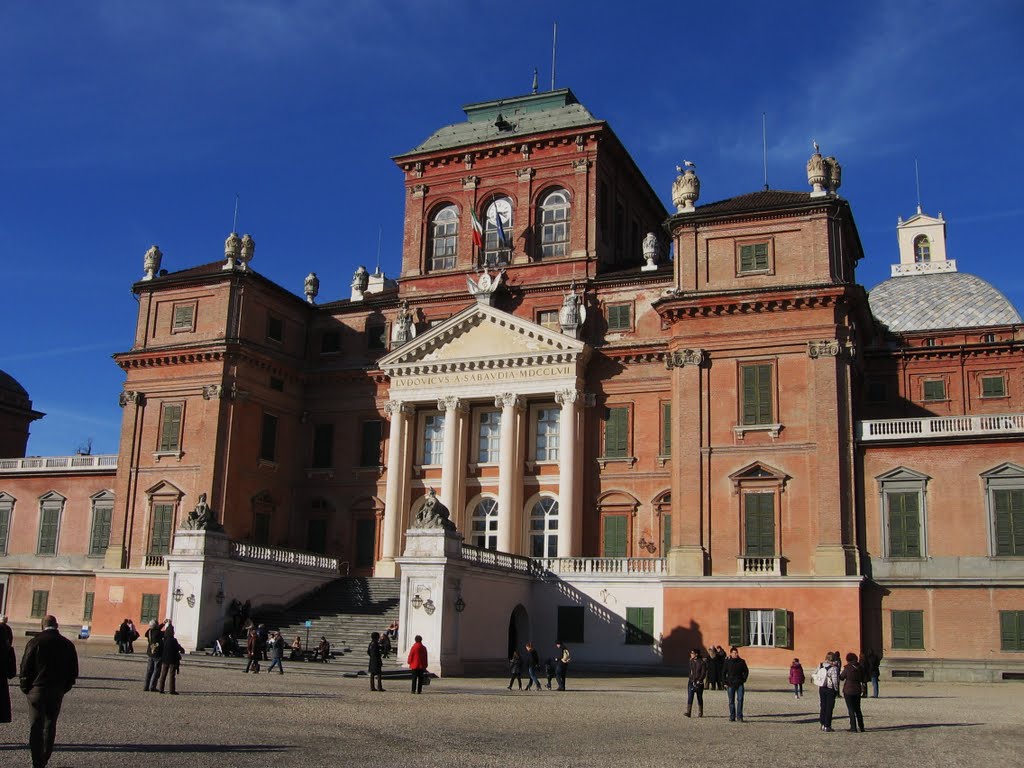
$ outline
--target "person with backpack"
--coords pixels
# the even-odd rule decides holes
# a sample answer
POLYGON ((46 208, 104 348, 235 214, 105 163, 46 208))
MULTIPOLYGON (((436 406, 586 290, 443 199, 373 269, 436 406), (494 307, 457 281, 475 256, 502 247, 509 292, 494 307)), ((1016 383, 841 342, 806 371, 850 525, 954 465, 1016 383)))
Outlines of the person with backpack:
POLYGON ((833 732, 832 721, 834 708, 839 688, 839 677, 838 666, 833 653, 829 652, 824 660, 812 676, 812 681, 819 689, 819 719, 821 730, 825 732, 833 732))
POLYGON ((144 691, 156 693, 161 669, 162 644, 163 634, 155 619, 149 622, 149 627, 145 633, 147 662, 146 674, 144 680, 144 691))

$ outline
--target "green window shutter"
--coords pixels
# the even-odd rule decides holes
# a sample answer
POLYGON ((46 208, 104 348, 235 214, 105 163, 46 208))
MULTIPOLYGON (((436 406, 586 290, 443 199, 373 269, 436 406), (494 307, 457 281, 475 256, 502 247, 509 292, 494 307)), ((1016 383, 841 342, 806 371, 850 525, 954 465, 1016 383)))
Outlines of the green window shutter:
POLYGON ((151 621, 159 621, 160 599, 160 594, 142 594, 142 601, 140 619, 140 623, 147 624, 151 621))
POLYGON ((608 409, 608 414, 605 425, 605 437, 604 456, 611 458, 623 458, 627 456, 628 448, 628 408, 616 407, 608 409))
POLYGON ((9 502, 4 503, 0 503, 0 555, 7 555, 7 545, 12 507, 13 505, 9 502))
POLYGON ((56 550, 61 508, 59 503, 51 502, 44 502, 40 512, 40 524, 38 550, 39 555, 56 555, 56 550))
POLYGON ((746 622, 746 613, 745 609, 730 608, 728 611, 728 637, 730 646, 743 646, 745 637, 744 626, 746 622))
POLYGON ((181 404, 164 404, 162 412, 162 421, 159 451, 165 452, 179 451, 180 443, 182 408, 181 404))
POLYGON ((660 453, 661 456, 670 456, 672 444, 671 411, 671 403, 662 403, 662 429, 660 453))
POLYGON ((782 609, 774 609, 774 647, 781 648, 791 648, 791 639, 792 613, 782 609))
POLYGON ((175 305, 173 312, 173 330, 188 330, 192 329, 195 307, 193 304, 175 305))
POLYGON ((365 421, 362 426, 361 467, 376 467, 382 465, 380 448, 382 440, 382 422, 378 420, 365 421))
POLYGON ((92 530, 90 540, 90 556, 100 556, 104 554, 109 545, 112 516, 113 508, 105 505, 95 507, 92 530))
POLYGON ((666 556, 671 548, 672 524, 672 515, 663 513, 662 518, 663 537, 662 546, 662 556, 666 556))
POLYGON ((627 517, 623 515, 604 515, 604 557, 625 557, 627 553, 627 531, 626 527, 627 517))
POLYGON ((629 330, 630 326, 630 305, 626 304, 614 305, 608 307, 608 330, 616 331, 629 330))
POLYGON ((894 557, 920 557, 922 552, 920 522, 920 494, 915 492, 886 493, 889 513, 889 556, 894 557))
POLYGON ((749 493, 744 495, 745 517, 745 557, 775 557, 775 532, 774 493, 749 493))
POLYGON ((907 611, 892 611, 891 617, 892 629, 892 649, 905 649, 909 647, 909 623, 907 611))
POLYGON ((86 592, 84 596, 83 614, 82 617, 83 621, 89 622, 93 619, 94 602, 95 592, 86 592))
POLYGON ((768 364, 742 366, 743 424, 748 425, 768 424, 772 423, 772 365, 768 364))
POLYGON ((740 247, 740 272, 754 271, 754 245, 744 245, 740 247))
POLYGON ((1024 553, 1024 489, 997 489, 992 492, 995 522, 995 542, 996 556, 1016 556, 1024 553))
POLYGON ((653 633, 654 611, 653 607, 627 607, 626 643, 649 645, 653 643, 653 633))
POLYGON ((1000 619, 1000 647, 1002 651, 1024 651, 1024 611, 1002 611, 999 613, 1000 619))
POLYGON ((923 382, 924 400, 933 400, 937 401, 946 399, 945 384, 944 380, 932 380, 923 382))
POLYGON ((1001 397, 1005 396, 1005 380, 1001 375, 994 377, 982 377, 982 397, 1001 397))
POLYGON ((49 590, 34 590, 32 594, 32 599, 31 618, 42 618, 47 614, 49 590))
POLYGON ((174 510, 174 506, 170 504, 155 504, 153 508, 153 517, 151 531, 150 545, 148 555, 164 555, 169 554, 174 510))
POLYGON ((908 621, 909 635, 909 647, 913 649, 924 649, 923 624, 923 611, 909 611, 908 621))
POLYGON ((753 245, 754 269, 759 271, 768 269, 768 243, 760 243, 753 245))

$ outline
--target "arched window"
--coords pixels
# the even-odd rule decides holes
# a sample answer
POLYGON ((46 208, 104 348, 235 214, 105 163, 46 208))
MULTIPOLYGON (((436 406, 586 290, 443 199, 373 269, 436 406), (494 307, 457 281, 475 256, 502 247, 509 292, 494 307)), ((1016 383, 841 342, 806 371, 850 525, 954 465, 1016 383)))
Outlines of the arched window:
POLYGON ((530 541, 530 556, 536 558, 552 558, 557 557, 558 549, 558 501, 551 497, 541 497, 531 508, 529 537, 530 541))
POLYGON ((478 547, 497 551, 498 511, 498 503, 496 499, 484 496, 475 506, 471 520, 471 528, 472 544, 478 547))
POLYGON ((914 241, 915 263, 926 263, 930 262, 930 241, 928 237, 924 235, 919 235, 914 241))
POLYGON ((447 205, 436 212, 431 220, 430 247, 430 270, 436 270, 454 269, 456 265, 458 229, 458 213, 456 205, 447 205))
POLYGON ((507 197, 501 197, 492 200, 486 209, 485 217, 484 248, 481 263, 484 267, 507 266, 511 260, 513 225, 513 212, 511 200, 507 197))
POLYGON ((546 194, 541 201, 538 216, 540 230, 541 258, 569 256, 569 227, 570 205, 568 193, 563 189, 557 189, 546 194))

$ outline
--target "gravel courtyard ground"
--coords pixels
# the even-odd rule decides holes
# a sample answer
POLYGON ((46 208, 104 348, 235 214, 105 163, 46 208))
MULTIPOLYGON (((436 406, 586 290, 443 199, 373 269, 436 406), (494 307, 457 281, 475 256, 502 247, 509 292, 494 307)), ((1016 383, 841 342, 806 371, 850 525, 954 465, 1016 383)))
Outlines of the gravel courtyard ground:
MULTIPOLYGON (((798 700, 786 689, 783 672, 775 680, 755 672, 747 686, 746 723, 728 723, 725 692, 706 692, 705 718, 684 719, 685 680, 665 677, 570 677, 568 692, 507 692, 504 679, 434 679, 421 696, 411 696, 405 679, 389 682, 387 693, 370 693, 367 679, 346 678, 286 662, 286 675, 244 675, 238 668, 215 668, 184 660, 177 697, 142 692, 143 657, 82 656, 79 685, 65 698, 53 768, 154 764, 163 768, 217 766, 583 766, 830 766, 927 765, 931 768, 946 766, 1020 765, 1024 751, 1024 682, 994 685, 883 683, 882 697, 864 701, 866 734, 848 733, 844 704, 838 703, 835 734, 818 730, 816 693, 798 700)), ((13 687, 14 723, 0 726, 0 764, 7 768, 32 765, 26 744, 28 727, 25 697, 13 687)))

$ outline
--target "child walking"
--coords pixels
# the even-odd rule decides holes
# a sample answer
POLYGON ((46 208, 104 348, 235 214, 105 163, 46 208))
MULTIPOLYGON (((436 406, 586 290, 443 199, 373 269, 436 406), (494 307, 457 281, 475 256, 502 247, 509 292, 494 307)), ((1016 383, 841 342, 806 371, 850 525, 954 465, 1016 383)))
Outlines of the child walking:
POLYGON ((803 685, 805 681, 805 677, 803 669, 798 658, 794 658, 789 671, 789 681, 794 690, 795 698, 801 698, 803 693, 803 685))
POLYGON ((508 690, 512 690, 513 682, 518 682, 518 690, 522 690, 522 660, 518 650, 513 650, 512 656, 509 661, 510 679, 508 686, 508 690))

